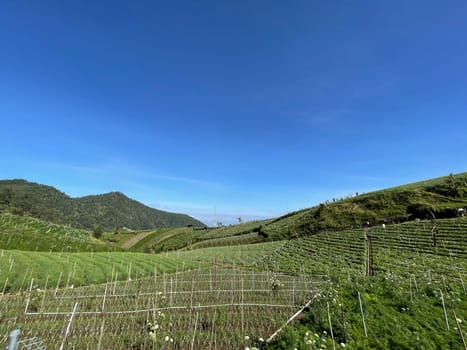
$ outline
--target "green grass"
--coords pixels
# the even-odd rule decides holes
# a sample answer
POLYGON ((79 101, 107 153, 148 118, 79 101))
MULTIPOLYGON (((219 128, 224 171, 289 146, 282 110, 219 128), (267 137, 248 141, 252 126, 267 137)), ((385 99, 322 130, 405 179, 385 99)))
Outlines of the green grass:
POLYGON ((180 238, 182 242, 185 242, 187 237, 191 237, 194 233, 200 231, 194 231, 193 228, 189 228, 183 227, 185 228, 162 229, 156 231, 139 242, 134 246, 132 248, 133 251, 158 252, 169 250, 177 249, 185 246, 185 243, 178 245, 174 247, 170 246, 170 243, 166 244, 167 241, 171 242, 171 239, 180 240, 180 238))
POLYGON ((34 285, 41 288, 54 286, 76 286, 89 285, 107 282, 113 279, 124 280, 130 278, 138 278, 153 274, 155 270, 168 273, 205 266, 200 262, 180 259, 175 256, 154 255, 139 253, 118 252, 74 253, 63 253, 31 252, 12 250, 0 250, 0 279, 4 284, 0 286, 0 290, 15 291, 27 288, 31 280, 34 279, 34 285))
POLYGON ((2 308, 2 321, 0 325, 0 334, 7 334, 12 327, 21 327, 24 338, 36 337, 44 341, 48 348, 58 349, 63 338, 63 329, 76 302, 77 308, 68 340, 68 348, 85 349, 96 349, 102 331, 102 349, 174 349, 206 349, 210 348, 235 349, 242 348, 261 336, 266 338, 272 330, 280 327, 284 319, 309 297, 312 286, 306 275, 301 278, 284 275, 274 276, 281 281, 281 288, 274 290, 271 280, 272 275, 266 272, 246 271, 235 268, 217 268, 212 266, 208 269, 198 269, 174 274, 156 273, 147 278, 82 287, 43 290, 35 289, 28 293, 18 293, 0 296, 2 308), (166 336, 174 341, 165 340, 166 336))
POLYGON ((54 224, 30 217, 17 216, 4 213, 0 215, 0 248, 34 251, 66 251, 70 252, 85 251, 106 251, 112 248, 92 237, 90 231, 75 229, 68 226, 54 224))
MULTIPOLYGON (((367 194, 292 213, 278 219, 207 230, 179 229, 154 231, 133 246, 134 250, 163 250, 159 255, 131 252, 81 252, 90 244, 106 247, 92 240, 87 232, 11 216, 3 224, 2 245, 15 244, 30 251, 0 249, 0 290, 5 289, 6 294, 0 294, 0 335, 20 325, 27 337, 40 336, 50 348, 57 348, 74 302, 79 301, 79 313, 74 321, 69 346, 76 348, 95 348, 103 329, 102 348, 143 349, 167 347, 165 335, 172 337, 179 348, 212 348, 235 349, 255 346, 262 349, 267 347, 259 339, 269 336, 304 303, 312 297, 314 302, 266 348, 276 349, 329 349, 342 347, 340 343, 351 349, 463 349, 462 335, 467 338, 465 323, 467 315, 467 218, 409 221, 408 209, 420 214, 427 208, 435 214, 448 212, 466 201, 462 194, 464 174, 367 194), (371 236, 374 276, 364 276, 367 244, 363 238, 365 233, 371 236), (157 321, 161 328, 153 342, 148 326, 157 321), (369 220, 373 226, 366 230, 360 227, 363 220, 369 220), (243 244, 257 239, 275 241, 253 244, 243 244), (366 336, 362 324, 361 307, 365 314, 366 336), (50 242, 42 248, 38 242, 48 238, 50 242), (77 253, 67 252, 66 246, 76 247, 77 253), (19 237, 27 237, 28 242, 21 243, 19 237), (398 218, 406 222, 390 224, 398 218), (25 305, 32 315, 24 315, 25 305), (454 312, 463 323, 457 323, 454 312), (57 251, 49 251, 54 243, 57 251), (91 239, 82 244, 79 239, 91 239), (108 314, 102 313, 103 304, 108 314)), ((116 246, 135 237, 137 233, 113 235, 116 246)))
POLYGON ((277 242, 271 242, 255 244, 230 246, 223 246, 197 249, 165 253, 164 256, 176 258, 189 261, 208 263, 215 265, 233 265, 254 268, 260 263, 265 256, 271 254, 285 243, 279 241, 277 242))
POLYGON ((23 291, 0 296, 3 316, 0 328, 4 333, 18 325, 22 326, 25 336, 39 336, 55 349, 59 343, 66 321, 75 301, 79 302, 79 312, 74 322, 70 343, 77 348, 96 348, 101 327, 104 331, 103 344, 108 348, 149 348, 153 345, 147 329, 149 322, 157 321, 162 330, 153 344, 159 348, 164 345, 166 335, 173 337, 180 348, 190 348, 194 338, 194 347, 236 349, 246 346, 264 348, 264 343, 258 340, 270 335, 303 304, 311 297, 314 301, 298 321, 293 322, 267 348, 306 349, 333 348, 329 319, 330 317, 337 348, 341 342, 351 349, 395 348, 400 349, 463 348, 454 314, 464 321, 467 314, 466 282, 467 258, 466 243, 467 219, 460 218, 431 221, 410 222, 371 228, 375 277, 363 277, 365 246, 362 229, 331 231, 285 241, 183 250, 154 254, 121 252, 68 253, 3 250, 0 254, 0 280, 8 292, 23 291), (369 336, 364 335, 358 297, 360 293, 369 336), (450 329, 446 327, 440 292, 444 297, 450 329), (437 245, 433 246, 432 231, 434 223, 437 230, 437 245), (161 307, 165 316, 160 316, 154 308, 161 307), (31 296, 25 291, 33 280, 31 296), (38 313, 24 316, 26 304, 29 311, 38 313), (104 298, 107 315, 101 314, 104 298), (276 279, 282 287, 274 289, 276 279))

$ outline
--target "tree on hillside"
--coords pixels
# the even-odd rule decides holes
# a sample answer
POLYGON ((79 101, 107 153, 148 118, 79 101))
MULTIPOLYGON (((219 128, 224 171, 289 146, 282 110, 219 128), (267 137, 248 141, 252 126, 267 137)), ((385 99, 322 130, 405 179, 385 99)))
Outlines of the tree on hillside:
POLYGON ((104 232, 103 228, 99 225, 97 226, 93 229, 93 236, 96 238, 100 238, 104 232))
POLYGON ((0 204, 9 205, 11 202, 13 198, 13 190, 9 188, 3 189, 5 190, 0 191, 0 204))

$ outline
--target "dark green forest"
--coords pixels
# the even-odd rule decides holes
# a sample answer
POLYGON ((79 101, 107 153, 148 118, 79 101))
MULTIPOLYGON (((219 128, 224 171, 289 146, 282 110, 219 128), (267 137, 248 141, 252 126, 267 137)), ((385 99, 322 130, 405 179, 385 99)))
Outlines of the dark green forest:
POLYGON ((77 228, 112 231, 124 228, 136 230, 171 227, 178 227, 190 225, 197 227, 205 226, 203 223, 187 215, 167 212, 151 208, 131 199, 119 192, 113 192, 105 194, 88 196, 77 198, 72 198, 53 187, 34 183, 23 180, 1 180, 0 185, 0 210, 10 212, 16 215, 30 216, 60 224, 67 224, 77 228))

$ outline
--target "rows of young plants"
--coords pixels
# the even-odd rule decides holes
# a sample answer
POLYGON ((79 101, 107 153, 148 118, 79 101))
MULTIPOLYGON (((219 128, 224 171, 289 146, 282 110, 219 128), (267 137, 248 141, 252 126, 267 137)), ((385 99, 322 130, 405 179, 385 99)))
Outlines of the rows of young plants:
POLYGON ((131 278, 136 278, 153 274, 155 269, 167 272, 172 272, 195 268, 206 263, 180 259, 175 256, 145 254, 141 253, 115 252, 58 253, 50 252, 31 252, 15 250, 0 250, 0 292, 12 292, 26 289, 33 278, 35 287, 46 288, 60 286, 79 286, 105 282, 115 278, 120 280, 131 278))
POLYGON ((142 251, 149 252, 154 251, 158 252, 168 250, 166 249, 159 249, 156 247, 164 245, 166 241, 172 238, 177 237, 187 237, 193 235, 193 228, 189 227, 183 227, 185 228, 165 229, 159 229, 155 231, 133 246, 130 250, 137 251, 142 251))
POLYGON ((164 253, 165 256, 174 257, 184 260, 211 264, 216 266, 223 265, 250 267, 257 267, 264 257, 271 254, 281 247, 285 244, 283 241, 278 241, 274 242, 270 242, 245 245, 211 247, 189 250, 176 251, 164 253))
POLYGON ((334 287, 322 291, 305 316, 293 328, 289 328, 269 347, 281 349, 299 348, 306 349, 332 348, 340 346, 365 349, 374 348, 420 349, 424 348, 461 349, 465 348, 466 327, 461 324, 467 317, 467 304, 465 278, 467 266, 465 247, 466 239, 465 221, 461 219, 436 220, 438 243, 445 241, 443 246, 434 246, 432 239, 433 221, 417 222, 377 228, 329 232, 289 241, 283 245, 263 260, 263 267, 295 273, 317 272, 326 273, 330 276, 334 287), (365 264, 371 264, 373 276, 365 277, 365 264), (371 244, 371 261, 368 260, 367 250, 371 244), (372 237, 370 241, 364 239, 364 235, 372 237))
POLYGON ((203 240, 227 237, 232 236, 241 235, 249 233, 256 231, 262 225, 266 225, 273 220, 263 220, 261 221, 251 221, 234 225, 223 226, 216 228, 211 228, 202 234, 202 238, 203 240))
POLYGON ((59 348, 64 339, 63 334, 73 309, 75 310, 70 333, 67 340, 69 349, 189 349, 236 349, 262 342, 278 328, 302 305, 328 282, 321 276, 292 276, 276 273, 233 268, 229 269, 212 267, 171 274, 155 271, 151 277, 121 281, 111 281, 104 284, 85 287, 42 289, 35 286, 21 293, 2 295, 2 321, 0 325, 0 334, 6 334, 14 327, 21 327, 23 338, 37 336, 50 348, 59 348))
POLYGON ((382 273, 372 277, 365 277, 354 270, 348 270, 341 272, 336 269, 332 271, 332 282, 330 287, 321 291, 299 321, 288 327, 269 345, 267 349, 333 349, 337 348, 366 349, 464 349, 467 333, 465 323, 467 312, 467 300, 465 292, 459 284, 434 279, 430 282, 420 279, 416 281, 394 273, 382 273))
POLYGON ((110 249, 98 240, 94 239, 89 231, 72 228, 68 226, 53 224, 36 218, 19 216, 5 213, 0 214, 0 248, 5 249, 13 249, 35 251, 67 251, 71 252, 82 251, 106 251, 110 249))
POLYGON ((438 255, 459 256, 467 257, 467 240, 464 235, 467 231, 467 220, 463 217, 459 218, 438 220, 431 220, 415 221, 394 225, 388 225, 384 227, 371 228, 371 234, 376 245, 380 247, 395 247, 402 250, 408 250, 429 253, 438 255))
MULTIPOLYGON (((364 265, 365 237, 370 238, 373 251, 375 255, 396 254, 405 254, 415 260, 422 255, 426 259, 432 259, 445 262, 444 257, 448 257, 450 261, 458 261, 452 266, 462 265, 467 255, 467 220, 461 219, 453 219, 437 220, 435 224, 430 221, 424 222, 415 222, 364 229, 356 229, 324 232, 319 234, 287 241, 275 254, 265 257, 266 264, 290 272, 304 270, 329 270, 332 266, 341 267, 345 266, 359 269, 364 265), (433 226, 436 231, 436 246, 433 242, 433 226)), ((374 261, 377 269, 378 262, 374 261)))
POLYGON ((244 233, 246 234, 228 236, 208 239, 200 241, 191 245, 189 249, 196 249, 206 247, 224 246, 235 245, 240 245, 251 244, 263 241, 263 237, 259 236, 257 232, 244 233))

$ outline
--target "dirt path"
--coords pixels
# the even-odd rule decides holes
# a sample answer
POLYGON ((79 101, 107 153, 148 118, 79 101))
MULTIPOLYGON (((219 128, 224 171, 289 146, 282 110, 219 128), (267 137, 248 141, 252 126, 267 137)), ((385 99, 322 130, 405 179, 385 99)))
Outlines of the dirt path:
POLYGON ((122 243, 122 248, 128 249, 132 247, 138 243, 140 241, 152 233, 154 232, 152 231, 144 231, 146 232, 142 232, 136 235, 127 241, 123 244, 122 243))
POLYGON ((179 235, 182 234, 189 233, 187 232, 192 232, 192 229, 181 228, 177 228, 168 231, 158 236, 152 240, 150 241, 150 245, 153 245, 158 244, 164 241, 179 235))

